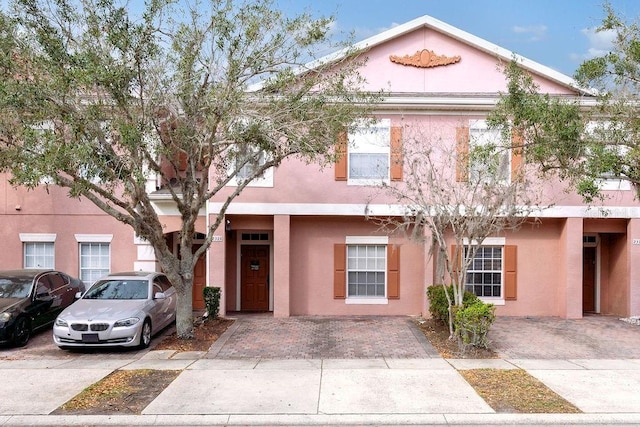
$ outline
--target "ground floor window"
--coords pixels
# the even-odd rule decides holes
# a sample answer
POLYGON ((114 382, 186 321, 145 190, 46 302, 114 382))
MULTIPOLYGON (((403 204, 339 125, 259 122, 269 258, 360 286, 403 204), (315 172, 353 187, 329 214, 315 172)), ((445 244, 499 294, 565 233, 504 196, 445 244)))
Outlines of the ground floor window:
POLYGON ((80 279, 87 284, 91 284, 101 277, 108 274, 110 271, 110 243, 94 242, 88 242, 86 243, 80 243, 80 270, 80 279))
POLYGON ((24 242, 24 268, 31 269, 52 269, 55 267, 54 246, 54 242, 24 242))
POLYGON ((380 297, 384 298, 386 295, 386 245, 376 245, 355 244, 351 245, 347 245, 347 297, 380 297))
POLYGON ((481 298, 502 298, 503 294, 502 291, 503 279, 502 275, 503 265, 503 246, 480 246, 477 252, 467 271, 466 278, 466 289, 481 298))

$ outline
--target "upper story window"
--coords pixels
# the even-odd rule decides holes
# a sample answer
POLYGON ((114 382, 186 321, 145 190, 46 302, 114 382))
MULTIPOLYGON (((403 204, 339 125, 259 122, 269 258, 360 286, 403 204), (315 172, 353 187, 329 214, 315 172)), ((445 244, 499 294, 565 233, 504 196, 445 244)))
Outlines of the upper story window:
POLYGON ((403 168, 402 137, 402 127, 391 127, 391 119, 380 119, 373 122, 362 121, 357 123, 348 132, 341 132, 338 136, 336 151, 337 161, 335 167, 335 181, 347 181, 349 185, 377 185, 391 181, 402 181, 403 168))
POLYGON ((511 161, 511 150, 505 147, 502 141, 502 136, 499 129, 493 129, 489 128, 484 120, 470 122, 470 148, 472 153, 469 166, 470 178, 471 182, 486 181, 490 181, 507 183, 510 181, 511 161))
MULTIPOLYGON (((228 184, 235 187, 245 180, 249 178, 265 164, 267 160, 267 156, 265 152, 261 151, 250 152, 252 153, 244 156, 239 155, 232 167, 232 171, 234 171, 238 168, 240 168, 236 174, 228 184), (248 161, 246 160, 250 157, 248 161)), ((273 168, 267 168, 264 172, 253 179, 248 185, 251 187, 273 187, 273 168)))
MULTIPOLYGON (((596 180, 599 189, 607 191, 626 191, 631 190, 631 184, 629 180, 623 178, 621 173, 614 173, 612 170, 603 174, 601 179, 596 180)), ((589 136, 597 138, 601 141, 608 141, 610 133, 623 130, 621 129, 615 129, 613 125, 609 122, 597 122, 593 121, 586 124, 586 131, 589 136)), ((604 148, 605 152, 610 154, 618 158, 624 158, 630 150, 629 146, 623 145, 606 145, 604 148)))
POLYGON ((505 140, 504 135, 500 129, 490 129, 485 120, 471 120, 468 126, 456 128, 456 181, 461 182, 469 181, 474 182, 480 181, 507 184, 521 178, 523 157, 522 156, 522 138, 513 132, 509 141, 505 140))
POLYGON ((348 177, 349 183, 358 184, 366 184, 372 182, 389 181, 390 147, 390 120, 386 119, 382 119, 370 125, 363 123, 357 126, 349 132, 348 137, 349 148, 348 149, 348 177))

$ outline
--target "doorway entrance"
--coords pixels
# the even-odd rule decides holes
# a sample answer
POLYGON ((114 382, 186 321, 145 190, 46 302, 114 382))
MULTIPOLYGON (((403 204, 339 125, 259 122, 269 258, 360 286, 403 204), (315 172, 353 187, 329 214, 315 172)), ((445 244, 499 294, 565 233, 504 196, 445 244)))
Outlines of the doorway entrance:
POLYGON ((595 246, 585 246, 583 249, 583 284, 582 288, 583 300, 583 313, 592 313, 596 312, 596 268, 597 254, 595 246))
POLYGON ((241 245, 241 311, 269 311, 269 267, 270 263, 269 254, 270 245, 241 245))
MULTIPOLYGON (((201 256, 196 263, 194 268, 193 275, 193 283, 192 306, 194 310, 200 310, 205 309, 205 304, 204 299, 203 290, 206 285, 206 261, 205 256, 201 256)), ((193 245, 193 250, 194 252, 202 245, 193 245)))

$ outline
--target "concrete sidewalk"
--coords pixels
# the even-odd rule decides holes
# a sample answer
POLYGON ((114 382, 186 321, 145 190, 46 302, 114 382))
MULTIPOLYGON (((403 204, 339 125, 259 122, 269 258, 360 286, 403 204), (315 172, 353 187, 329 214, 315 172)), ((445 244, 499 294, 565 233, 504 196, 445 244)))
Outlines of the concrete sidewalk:
POLYGON ((0 425, 468 425, 640 425, 640 359, 614 360, 583 360, 423 359, 241 359, 171 359, 172 351, 151 351, 139 360, 106 360, 86 365, 67 360, 0 360, 0 376, 4 379, 0 391, 0 425), (46 415, 87 387, 115 369, 178 369, 184 371, 138 416, 123 415, 95 416, 60 416, 46 415), (523 368, 582 410, 584 414, 496 414, 461 377, 457 370, 481 367, 508 369, 523 368))
POLYGON ((575 321, 551 319, 498 319, 494 333, 499 338, 501 359, 443 359, 407 318, 351 318, 336 322, 330 318, 302 318, 278 319, 251 316, 241 318, 206 352, 177 353, 170 350, 135 352, 107 352, 74 356, 58 351, 50 351, 20 359, 17 352, 8 352, 0 362, 0 426, 29 425, 223 425, 453 425, 467 426, 478 425, 640 425, 640 359, 626 359, 640 343, 639 330, 615 319, 598 317, 575 321), (82 390, 117 369, 162 369, 183 371, 166 389, 138 415, 78 416, 48 415, 82 390), (477 368, 524 369, 581 410, 583 414, 496 414, 462 377, 458 371, 477 368))

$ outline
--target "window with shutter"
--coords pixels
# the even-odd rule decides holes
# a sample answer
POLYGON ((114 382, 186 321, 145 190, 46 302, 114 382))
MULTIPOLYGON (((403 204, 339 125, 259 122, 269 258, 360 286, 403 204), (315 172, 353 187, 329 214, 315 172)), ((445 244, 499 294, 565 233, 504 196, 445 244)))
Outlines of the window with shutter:
POLYGON ((346 299, 346 304, 386 304, 389 299, 400 299, 400 246, 388 244, 388 237, 380 237, 354 236, 356 237, 347 237, 346 244, 334 244, 334 289, 333 294, 335 299, 346 299))
POLYGON ((470 127, 460 127, 456 129, 456 181, 460 182, 496 179, 500 182, 507 183, 522 179, 523 149, 523 138, 521 133, 514 130, 511 137, 511 145, 508 149, 504 147, 500 130, 489 128, 484 120, 470 121, 470 127), (484 148, 481 159, 473 159, 478 153, 477 151, 471 152, 475 148, 484 148), (493 153, 488 151, 493 148, 493 153))
MULTIPOLYGON (((513 245, 506 245, 503 238, 487 238, 478 250, 475 256, 468 267, 466 273, 465 288, 487 302, 492 302, 517 299, 517 247, 513 245)), ((462 262, 462 253, 455 244, 451 249, 452 261, 458 263, 462 262)), ((465 255, 469 247, 464 246, 465 255)), ((458 269, 454 268, 454 274, 458 269)))
POLYGON ((364 124, 360 126, 356 125, 349 133, 342 132, 337 136, 336 149, 335 180, 340 181, 348 181, 348 185, 376 185, 381 182, 402 181, 403 175, 402 127, 391 127, 390 119, 382 119, 372 125, 364 124))

